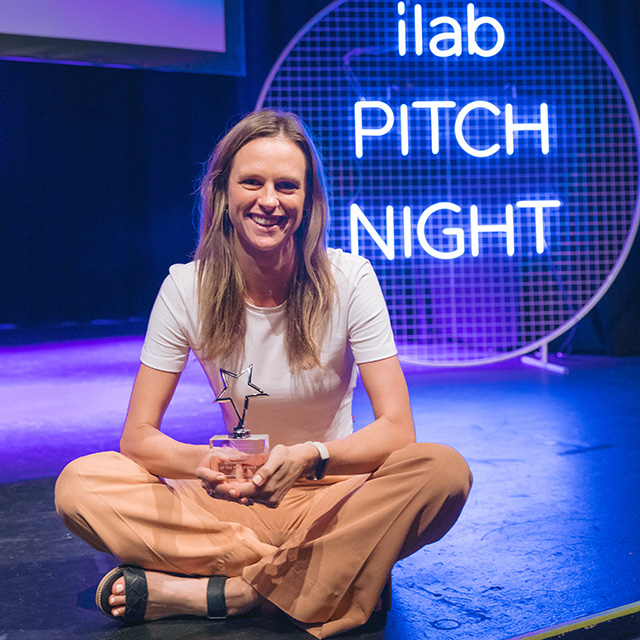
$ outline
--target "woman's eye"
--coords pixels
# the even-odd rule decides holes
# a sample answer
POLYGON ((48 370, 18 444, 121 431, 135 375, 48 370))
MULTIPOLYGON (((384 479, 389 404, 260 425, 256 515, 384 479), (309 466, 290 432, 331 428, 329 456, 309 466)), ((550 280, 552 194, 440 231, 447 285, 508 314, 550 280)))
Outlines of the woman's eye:
POLYGON ((283 182, 279 183, 278 188, 283 191, 291 192, 297 190, 298 186, 297 184, 290 182, 283 182))

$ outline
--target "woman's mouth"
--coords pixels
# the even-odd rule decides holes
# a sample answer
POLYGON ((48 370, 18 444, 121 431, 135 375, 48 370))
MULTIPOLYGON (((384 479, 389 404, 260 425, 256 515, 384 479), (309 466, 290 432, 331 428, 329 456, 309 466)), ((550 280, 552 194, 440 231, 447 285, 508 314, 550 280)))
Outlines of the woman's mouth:
POLYGON ((286 218, 279 216, 268 216, 257 214, 249 214, 250 219, 254 222, 259 226, 265 228, 270 228, 276 226, 281 223, 285 222, 286 218))

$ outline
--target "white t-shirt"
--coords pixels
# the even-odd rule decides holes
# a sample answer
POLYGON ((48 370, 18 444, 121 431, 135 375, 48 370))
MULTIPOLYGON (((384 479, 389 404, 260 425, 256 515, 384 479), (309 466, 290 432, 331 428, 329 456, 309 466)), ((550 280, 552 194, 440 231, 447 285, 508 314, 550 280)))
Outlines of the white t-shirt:
POLYGON ((274 308, 259 308, 248 304, 244 354, 222 361, 202 361, 199 350, 199 325, 197 315, 195 263, 173 265, 160 290, 152 311, 140 361, 149 367, 170 372, 182 372, 191 349, 201 362, 216 396, 229 397, 234 401, 220 402, 227 430, 232 431, 243 412, 245 397, 249 397, 244 425, 255 434, 268 433, 271 444, 293 444, 310 440, 329 441, 348 436, 352 431, 351 401, 356 380, 356 365, 393 356, 396 350, 386 305, 374 271, 367 259, 330 248, 328 254, 338 291, 326 337, 321 350, 322 367, 292 373, 288 365, 284 345, 284 305, 274 308))

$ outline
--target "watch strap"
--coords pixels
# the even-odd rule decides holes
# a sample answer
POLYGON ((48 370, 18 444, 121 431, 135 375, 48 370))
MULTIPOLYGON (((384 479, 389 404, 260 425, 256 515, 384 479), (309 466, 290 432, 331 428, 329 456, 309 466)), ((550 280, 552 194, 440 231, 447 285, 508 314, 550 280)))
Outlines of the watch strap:
POLYGON ((304 444, 311 444, 316 448, 319 454, 319 458, 317 462, 314 474, 306 477, 312 480, 321 480, 325 475, 327 466, 329 459, 329 451, 324 443, 315 441, 308 441, 304 444))

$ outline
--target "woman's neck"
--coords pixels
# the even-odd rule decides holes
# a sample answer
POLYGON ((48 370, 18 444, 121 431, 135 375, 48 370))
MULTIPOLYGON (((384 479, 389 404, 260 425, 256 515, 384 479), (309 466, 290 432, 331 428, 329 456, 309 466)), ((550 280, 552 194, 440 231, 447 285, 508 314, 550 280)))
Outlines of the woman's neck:
POLYGON ((281 251, 273 254, 266 252, 257 256, 248 254, 242 251, 238 252, 237 258, 245 280, 246 288, 245 294, 248 302, 255 306, 269 308, 276 307, 285 302, 289 294, 295 266, 295 249, 292 243, 291 250, 285 252, 281 251))

